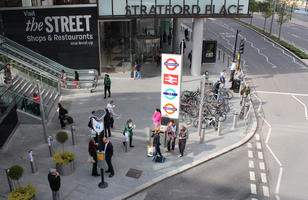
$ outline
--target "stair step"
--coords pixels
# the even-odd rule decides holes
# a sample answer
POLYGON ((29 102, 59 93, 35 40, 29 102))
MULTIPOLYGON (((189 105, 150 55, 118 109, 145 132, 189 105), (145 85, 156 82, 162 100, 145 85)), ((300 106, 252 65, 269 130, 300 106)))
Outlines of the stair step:
POLYGON ((13 86, 12 91, 14 91, 14 92, 18 91, 19 87, 24 83, 24 79, 19 79, 19 81, 14 85, 13 86))
POLYGON ((48 98, 50 95, 51 91, 50 90, 46 90, 45 94, 43 95, 45 96, 42 96, 44 104, 46 104, 47 106, 48 98))
POLYGON ((46 101, 46 105, 48 105, 53 102, 54 95, 56 94, 58 94, 52 91, 48 97, 48 100, 46 101))
POLYGON ((22 95, 24 95, 25 96, 32 85, 32 83, 28 81, 28 82, 23 91, 22 90, 22 95))
POLYGON ((18 91, 17 92, 18 94, 22 94, 23 91, 29 82, 30 81, 24 80, 23 84, 21 85, 20 86, 18 91))

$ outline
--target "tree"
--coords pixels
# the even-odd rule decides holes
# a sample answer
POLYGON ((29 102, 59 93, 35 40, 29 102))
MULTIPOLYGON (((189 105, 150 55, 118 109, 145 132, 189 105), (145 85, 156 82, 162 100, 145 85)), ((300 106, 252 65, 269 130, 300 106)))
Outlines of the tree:
POLYGON ((272 0, 268 0, 265 2, 260 3, 260 7, 262 14, 262 15, 264 18, 264 24, 263 29, 265 32, 266 23, 267 19, 272 16, 273 2, 272 0))
POLYGON ((279 36, 278 36, 280 40, 282 25, 287 22, 291 19, 291 15, 290 11, 286 8, 286 4, 284 3, 281 5, 282 4, 278 5, 277 13, 278 15, 277 21, 279 24, 280 25, 279 30, 279 36))
POLYGON ((56 135, 56 139, 60 144, 61 142, 63 149, 63 153, 64 151, 64 144, 67 140, 68 139, 68 135, 67 132, 63 131, 59 131, 56 135))
POLYGON ((249 5, 249 10, 252 16, 250 23, 251 24, 252 24, 253 14, 255 12, 259 11, 259 7, 257 2, 254 0, 250 0, 249 5))

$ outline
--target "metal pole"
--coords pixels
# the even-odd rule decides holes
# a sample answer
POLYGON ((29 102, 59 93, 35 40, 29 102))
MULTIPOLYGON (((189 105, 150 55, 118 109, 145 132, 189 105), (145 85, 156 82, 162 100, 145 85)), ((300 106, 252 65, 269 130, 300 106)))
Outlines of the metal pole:
POLYGON ((9 169, 5 169, 5 171, 7 178, 10 190, 10 192, 14 190, 14 188, 10 177, 9 176, 9 169))
POLYGON ((220 48, 219 50, 218 48, 218 60, 220 60, 221 52, 220 48))
POLYGON ((201 130, 202 120, 203 108, 204 100, 205 90, 204 92, 205 88, 204 79, 202 78, 200 82, 201 82, 201 99, 199 109, 199 116, 198 121, 199 119, 198 128, 198 133, 201 138, 201 130))
POLYGON ((53 155, 53 149, 52 144, 52 140, 51 136, 48 136, 48 143, 49 151, 51 158, 53 155))
POLYGON ((45 111, 43 103, 43 99, 41 93, 40 85, 39 84, 39 80, 37 80, 37 86, 39 98, 40 108, 41 119, 43 128, 44 139, 46 143, 48 142, 47 139, 47 131, 46 126, 45 111))
POLYGON ((204 142, 205 134, 206 125, 204 123, 202 126, 202 136, 200 138, 200 144, 202 144, 204 142))
POLYGON ((272 29, 274 20, 276 5, 276 0, 274 0, 273 8, 271 21, 270 28, 270 33, 268 34, 272 35, 272 29))
POLYGON ((223 52, 223 64, 225 61, 225 52, 223 52))
POLYGON ((246 104, 244 107, 244 119, 245 119, 249 109, 249 104, 246 104))
MULTIPOLYGON (((237 46, 237 42, 239 30, 237 30, 236 35, 234 48, 233 57, 233 63, 235 60, 236 50, 237 46)), ((229 63, 228 62, 228 64, 229 64, 229 63)))
POLYGON ((181 43, 181 54, 183 57, 184 53, 184 40, 182 40, 181 43))
POLYGON ((72 144, 72 145, 76 145, 76 139, 75 130, 76 132, 75 126, 72 125, 71 128, 72 144))
POLYGON ((239 116, 238 112, 235 112, 234 114, 233 125, 233 129, 235 129, 237 125, 238 117, 239 116))
POLYGON ((31 150, 30 149, 28 153, 29 153, 30 164, 32 173, 35 173, 37 171, 37 167, 36 167, 34 162, 33 151, 31 150))
POLYGON ((223 121, 222 117, 219 118, 218 127, 218 131, 217 135, 220 136, 221 136, 222 126, 223 121))
POLYGON ((230 56, 228 56, 227 67, 231 66, 230 65, 230 56))

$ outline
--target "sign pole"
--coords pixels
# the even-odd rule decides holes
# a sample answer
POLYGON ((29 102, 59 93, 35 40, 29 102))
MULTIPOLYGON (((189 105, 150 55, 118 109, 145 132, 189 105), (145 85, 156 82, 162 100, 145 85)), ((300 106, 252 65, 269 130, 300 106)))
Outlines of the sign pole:
POLYGON ((204 92, 205 88, 204 90, 205 86, 204 80, 202 77, 201 82, 201 89, 200 87, 201 93, 201 97, 199 109, 199 116, 198 121, 199 119, 198 128, 198 133, 201 138, 202 119, 203 109, 204 100, 204 96, 205 90, 204 92))
POLYGON ((235 61, 236 51, 237 46, 237 42, 238 38, 239 30, 237 30, 236 35, 234 47, 233 58, 233 63, 235 61))

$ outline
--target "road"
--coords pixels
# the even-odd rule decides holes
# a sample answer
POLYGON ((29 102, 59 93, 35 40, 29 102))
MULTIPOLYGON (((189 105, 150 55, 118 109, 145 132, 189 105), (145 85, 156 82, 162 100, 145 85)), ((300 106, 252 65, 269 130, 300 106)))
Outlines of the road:
MULTIPOLYGON (((247 167, 247 161, 247 151, 251 146, 242 147, 238 150, 211 161, 184 173, 162 182, 135 197, 139 199, 180 199, 188 195, 198 194, 200 199, 260 199, 265 198, 264 193, 269 192, 270 199, 293 200, 308 199, 307 183, 308 171, 307 144, 308 139, 307 130, 308 126, 307 122, 308 116, 306 106, 308 102, 308 87, 305 86, 308 79, 308 69, 297 61, 286 52, 251 30, 230 19, 207 19, 204 38, 216 40, 232 52, 235 38, 235 33, 237 29, 241 31, 239 37, 245 40, 245 51, 243 57, 244 61, 243 70, 246 74, 248 80, 256 92, 253 96, 262 106, 259 113, 259 133, 257 142, 251 141, 252 146, 257 146, 248 154, 249 159, 254 158, 263 159, 265 170, 260 181, 256 181, 256 190, 250 185, 253 175, 247 167), (263 188, 264 178, 269 183, 269 189, 263 188), (242 190, 237 191, 237 184, 242 190), (166 194, 168 198, 163 198, 166 194)), ((254 163, 255 167, 259 165, 254 163)))
MULTIPOLYGON (((286 41, 287 41, 300 49, 308 53, 308 22, 302 22, 307 24, 307 26, 306 27, 292 23, 286 23, 282 25, 281 38, 286 41)), ((254 14, 253 17, 253 25, 263 29, 264 25, 264 18, 259 14, 254 14)), ((274 19, 273 28, 273 32, 271 32, 277 36, 278 36, 279 30, 279 24, 274 19)), ((266 29, 269 33, 270 27, 271 18, 268 18, 266 24, 266 29)), ((250 19, 242 19, 242 21, 246 21, 244 22, 250 23, 250 19)))

